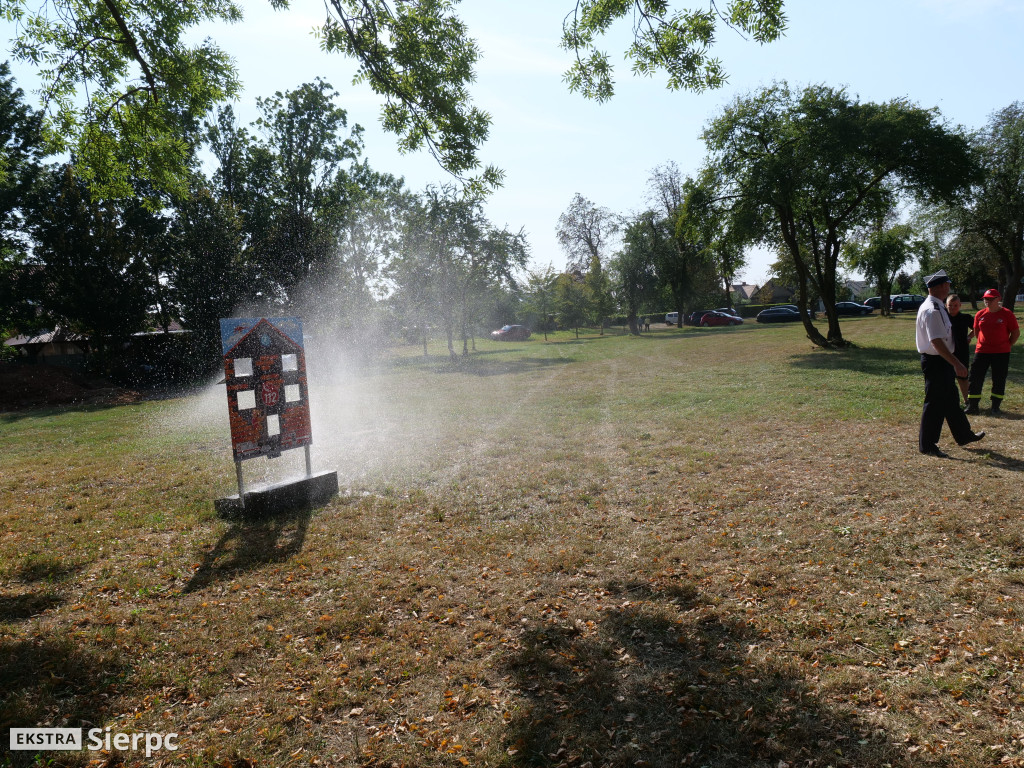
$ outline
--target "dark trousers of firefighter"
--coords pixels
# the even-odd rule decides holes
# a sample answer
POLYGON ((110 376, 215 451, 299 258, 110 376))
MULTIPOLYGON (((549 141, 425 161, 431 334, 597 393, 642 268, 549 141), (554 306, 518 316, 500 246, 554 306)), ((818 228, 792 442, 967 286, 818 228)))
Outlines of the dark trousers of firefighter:
POLYGON ((919 449, 923 452, 936 448, 940 437, 943 421, 947 423, 954 440, 958 444, 964 444, 972 439, 973 431, 967 417, 961 409, 959 393, 953 367, 940 356, 921 354, 921 364, 925 381, 925 395, 919 434, 919 449))
POLYGON ((990 366, 992 373, 992 390, 991 394, 994 401, 1001 401, 1004 396, 1009 363, 1009 352, 1005 353, 976 353, 970 369, 969 388, 969 400, 980 400, 985 378, 990 366))

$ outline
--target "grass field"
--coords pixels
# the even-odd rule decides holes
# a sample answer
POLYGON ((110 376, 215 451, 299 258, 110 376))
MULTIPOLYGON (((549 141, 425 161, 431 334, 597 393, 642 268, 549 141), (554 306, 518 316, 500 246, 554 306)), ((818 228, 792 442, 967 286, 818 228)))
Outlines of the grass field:
MULTIPOLYGON (((967 450, 942 440, 952 460, 921 457, 915 449, 923 381, 913 348, 913 319, 868 317, 843 322, 856 348, 842 352, 816 351, 794 326, 656 330, 638 339, 616 333, 502 344, 480 340, 473 356, 453 366, 439 348, 425 360, 415 347, 370 357, 313 359, 314 469, 337 469, 344 493, 322 509, 263 522, 228 523, 213 516, 212 499, 235 491, 223 389, 137 405, 0 413, 0 729, 14 727, 81 726, 127 733, 179 733, 176 752, 0 752, 0 765, 373 766, 969 766, 1024 765, 1024 532, 1020 493, 1024 462, 1024 352, 1013 355, 1005 416, 973 419, 989 436, 967 450)), ((297 471, 300 456, 245 467, 253 483, 297 471)))

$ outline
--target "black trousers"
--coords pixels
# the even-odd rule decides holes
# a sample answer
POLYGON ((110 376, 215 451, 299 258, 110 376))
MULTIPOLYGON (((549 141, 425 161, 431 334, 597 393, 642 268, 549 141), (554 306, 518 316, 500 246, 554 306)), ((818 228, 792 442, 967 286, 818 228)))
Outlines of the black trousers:
POLYGON ((970 369, 969 396, 970 400, 980 400, 985 378, 990 366, 992 373, 992 400, 1000 400, 1004 397, 1009 363, 1009 352, 1006 353, 976 353, 970 369))
POLYGON ((919 450, 923 452, 936 448, 944 420, 948 425, 951 433, 956 443, 961 445, 970 441, 974 434, 967 417, 960 407, 960 398, 953 367, 940 356, 921 354, 921 363, 925 381, 925 395, 919 434, 919 450))

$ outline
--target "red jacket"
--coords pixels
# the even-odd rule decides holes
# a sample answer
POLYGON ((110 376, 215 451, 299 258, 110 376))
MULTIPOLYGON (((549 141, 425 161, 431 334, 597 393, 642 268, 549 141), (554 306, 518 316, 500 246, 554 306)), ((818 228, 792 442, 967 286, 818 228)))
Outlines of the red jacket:
POLYGON ((974 330, 978 340, 975 352, 980 353, 1010 353, 1010 335, 1012 331, 1019 329, 1019 324, 1013 312, 1003 307, 994 312, 989 311, 987 307, 981 310, 975 315, 974 324, 974 330))

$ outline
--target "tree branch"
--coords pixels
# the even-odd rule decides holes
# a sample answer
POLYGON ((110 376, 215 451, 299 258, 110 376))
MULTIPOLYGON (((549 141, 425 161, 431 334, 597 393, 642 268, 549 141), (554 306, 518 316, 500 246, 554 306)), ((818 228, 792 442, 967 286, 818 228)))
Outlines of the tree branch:
POLYGON ((155 102, 159 101, 157 80, 138 47, 136 40, 129 29, 125 20, 116 5, 115 0, 103 0, 104 5, 108 10, 123 35, 122 43, 127 46, 132 57, 140 66, 146 80, 149 84, 149 89, 152 97, 155 102))

